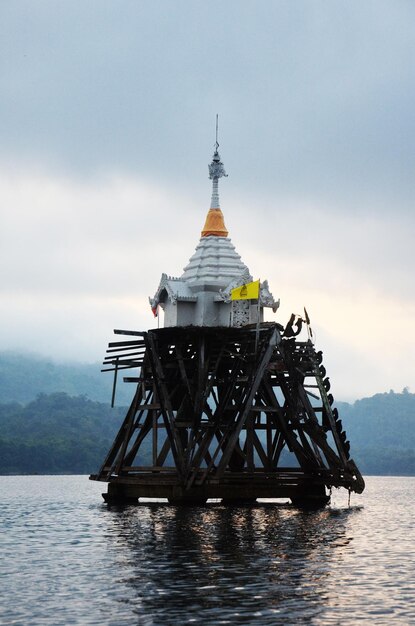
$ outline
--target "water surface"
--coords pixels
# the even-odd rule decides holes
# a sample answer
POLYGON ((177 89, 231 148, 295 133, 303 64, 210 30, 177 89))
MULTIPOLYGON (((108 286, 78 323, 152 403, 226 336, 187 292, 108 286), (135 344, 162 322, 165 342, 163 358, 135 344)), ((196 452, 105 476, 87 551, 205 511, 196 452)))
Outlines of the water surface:
POLYGON ((1 584, 0 623, 27 626, 98 625, 102 626, 208 624, 285 624, 348 625, 366 623, 382 625, 415 623, 415 539, 413 526, 415 478, 368 477, 366 491, 360 496, 352 495, 350 509, 345 491, 334 491, 331 506, 318 512, 301 512, 286 504, 267 503, 230 507, 215 502, 203 507, 170 506, 164 503, 150 502, 137 506, 107 507, 99 494, 107 485, 91 482, 84 476, 33 476, 29 477, 0 477, 0 568, 1 584))

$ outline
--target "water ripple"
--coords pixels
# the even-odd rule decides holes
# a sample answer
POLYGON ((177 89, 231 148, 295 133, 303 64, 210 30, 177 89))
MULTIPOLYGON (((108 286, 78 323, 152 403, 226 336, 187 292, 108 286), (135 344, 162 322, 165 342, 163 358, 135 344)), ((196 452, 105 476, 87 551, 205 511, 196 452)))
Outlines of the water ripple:
POLYGON ((1 477, 1 566, 3 600, 0 605, 0 623, 29 626, 92 625, 106 626, 204 624, 301 624, 349 626, 368 622, 382 625, 415 623, 413 562, 415 556, 413 478, 368 478, 366 492, 347 508, 347 494, 334 492, 331 507, 318 512, 300 512, 288 505, 261 503, 246 507, 226 507, 217 502, 204 507, 174 507, 154 502, 133 506, 107 508, 100 500, 101 485, 88 482, 85 477, 37 477, 1 477))

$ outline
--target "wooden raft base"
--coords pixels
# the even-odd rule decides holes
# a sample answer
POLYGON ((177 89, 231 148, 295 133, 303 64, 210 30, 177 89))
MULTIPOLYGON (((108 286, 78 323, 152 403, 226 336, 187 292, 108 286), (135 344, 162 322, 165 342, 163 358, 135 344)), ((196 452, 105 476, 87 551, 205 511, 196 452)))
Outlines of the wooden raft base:
POLYGON ((187 489, 179 484, 173 475, 169 481, 165 478, 161 483, 158 476, 140 476, 139 479, 132 477, 118 477, 110 481, 108 485, 108 492, 102 494, 105 501, 109 504, 135 504, 142 498, 167 499, 170 504, 203 505, 210 499, 218 499, 227 504, 247 504, 255 502, 258 498, 265 499, 288 498, 298 508, 314 509, 322 507, 328 504, 330 499, 326 492, 325 485, 318 479, 314 480, 294 471, 278 476, 267 476, 225 477, 218 483, 213 482, 187 489))

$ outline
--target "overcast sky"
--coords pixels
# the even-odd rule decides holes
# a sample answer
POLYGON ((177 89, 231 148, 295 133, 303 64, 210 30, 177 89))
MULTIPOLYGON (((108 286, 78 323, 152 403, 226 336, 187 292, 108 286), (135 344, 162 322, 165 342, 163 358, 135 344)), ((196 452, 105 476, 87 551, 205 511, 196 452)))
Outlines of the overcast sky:
POLYGON ((319 349, 323 350, 335 398, 349 400, 407 386, 415 392, 414 365, 415 282, 414 277, 415 119, 415 3, 409 0, 338 1, 254 0, 201 1, 3 0, 0 4, 0 317, 0 349, 30 350, 60 360, 101 361, 114 328, 146 329, 155 326, 147 298, 155 293, 162 272, 179 276, 197 244, 210 201, 211 188, 207 167, 213 152, 216 112, 220 117, 220 153, 229 177, 220 181, 221 205, 232 240, 254 277, 268 278, 273 296, 282 300, 275 320, 285 324, 291 313, 308 309, 319 349))

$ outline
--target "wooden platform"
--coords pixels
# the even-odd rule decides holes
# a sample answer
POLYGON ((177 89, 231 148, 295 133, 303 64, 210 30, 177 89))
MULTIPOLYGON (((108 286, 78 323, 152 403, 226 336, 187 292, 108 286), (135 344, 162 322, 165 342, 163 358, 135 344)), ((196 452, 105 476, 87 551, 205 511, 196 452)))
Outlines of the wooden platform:
POLYGON ((258 328, 166 328, 145 332, 115 331, 130 338, 109 344, 106 369, 114 372, 114 396, 117 375, 124 370, 136 368, 136 375, 124 379, 136 385, 134 398, 112 447, 98 473, 90 479, 109 482, 106 501, 136 501, 141 497, 167 498, 172 502, 203 502, 210 498, 221 498, 228 502, 264 498, 289 498, 298 505, 324 505, 329 500, 325 488, 342 487, 360 493, 364 488, 364 481, 350 456, 350 447, 331 394, 321 355, 310 341, 300 342, 293 337, 285 336, 282 326, 269 323, 258 328), (285 451, 289 452, 297 467, 283 467, 285 451))

